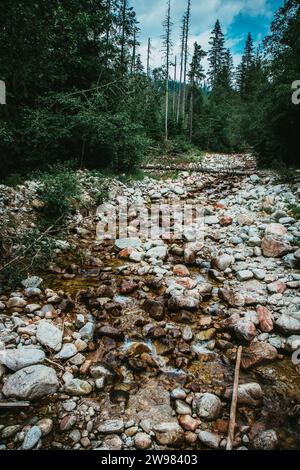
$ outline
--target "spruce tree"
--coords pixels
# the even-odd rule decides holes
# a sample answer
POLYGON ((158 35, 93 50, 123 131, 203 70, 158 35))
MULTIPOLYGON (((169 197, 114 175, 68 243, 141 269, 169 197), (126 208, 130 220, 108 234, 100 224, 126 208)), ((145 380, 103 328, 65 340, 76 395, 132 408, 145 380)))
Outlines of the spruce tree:
POLYGON ((244 52, 241 63, 238 68, 237 75, 237 83, 238 89, 241 95, 241 97, 246 99, 251 93, 251 89, 253 85, 253 72, 255 64, 255 60, 253 42, 252 38, 251 33, 249 33, 246 42, 244 52))
POLYGON ((209 43, 211 47, 208 58, 209 62, 209 71, 208 73, 209 77, 209 81, 211 88, 212 88, 219 83, 225 62, 225 48, 224 46, 225 42, 225 38, 223 33, 221 27, 219 20, 217 20, 210 39, 209 43))
POLYGON ((168 130, 169 112, 169 89, 170 61, 172 44, 171 35, 172 31, 171 12, 171 0, 167 0, 167 11, 165 19, 163 23, 164 30, 163 41, 163 48, 165 60, 165 140, 168 141, 169 134, 168 130))
POLYGON ((195 89, 199 84, 205 77, 204 69, 201 62, 202 60, 207 54, 196 41, 194 44, 194 52, 192 60, 190 67, 189 75, 190 87, 190 108, 189 112, 190 118, 190 128, 189 132, 190 136, 190 142, 192 142, 193 130, 193 117, 194 97, 195 89))

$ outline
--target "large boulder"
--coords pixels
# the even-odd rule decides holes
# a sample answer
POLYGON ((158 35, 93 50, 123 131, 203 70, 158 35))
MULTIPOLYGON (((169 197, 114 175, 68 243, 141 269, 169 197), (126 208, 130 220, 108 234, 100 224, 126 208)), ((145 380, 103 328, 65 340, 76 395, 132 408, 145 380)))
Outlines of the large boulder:
POLYGON ((263 254, 266 257, 277 258, 282 257, 290 252, 292 248, 290 244, 282 239, 278 237, 271 235, 267 235, 263 238, 261 246, 263 254))
MULTIPOLYGON (((238 405, 244 405, 253 406, 255 407, 261 404, 263 397, 263 392, 261 386, 257 383, 248 383, 239 385, 238 390, 238 405)), ((231 400, 233 391, 232 386, 226 389, 225 395, 226 399, 231 400)))
POLYGON ((15 371, 43 362, 45 358, 45 353, 41 349, 35 348, 29 348, 21 347, 23 348, 5 350, 0 352, 0 364, 4 365, 9 369, 15 371))
POLYGON ((295 311, 287 312, 286 312, 282 314, 276 323, 277 328, 285 334, 289 335, 296 334, 300 333, 300 310, 295 311))
POLYGON ((174 312, 181 310, 195 310, 199 308, 200 302, 200 297, 198 298, 188 295, 179 294, 171 297, 168 302, 168 310, 174 312))
POLYGON ((235 314, 222 322, 222 326, 227 329, 234 331, 237 337, 246 341, 249 342, 253 340, 257 334, 256 328, 253 322, 246 318, 240 318, 239 314, 235 314))
POLYGON ((241 293, 237 292, 232 289, 224 287, 226 288, 223 288, 219 289, 219 297, 223 300, 227 302, 231 307, 243 307, 245 304, 245 298, 241 293))
POLYGON ((247 370, 255 366, 274 361, 278 356, 277 350, 272 346, 268 343, 252 342, 248 348, 244 350, 241 363, 243 369, 247 370))
POLYGON ((212 268, 223 272, 231 266, 234 262, 234 257, 227 254, 223 254, 216 257, 211 261, 212 268))
POLYGON ((14 398, 22 400, 33 400, 41 398, 45 396, 54 394, 58 390, 59 384, 56 372, 51 368, 41 365, 34 365, 20 370, 9 377, 3 387, 3 394, 8 398, 14 398))
POLYGON ((287 228, 281 224, 277 223, 272 223, 266 226, 265 235, 271 235, 280 236, 284 236, 287 232, 287 228))
POLYGON ((58 328, 52 323, 45 320, 43 320, 38 323, 36 336, 39 343, 48 348, 56 352, 60 351, 62 345, 62 341, 63 335, 62 331, 58 328))
POLYGON ((257 306, 257 313, 259 322, 259 326, 261 331, 269 333, 273 330, 274 326, 274 322, 273 315, 267 308, 263 306, 259 306, 258 308, 257 306))

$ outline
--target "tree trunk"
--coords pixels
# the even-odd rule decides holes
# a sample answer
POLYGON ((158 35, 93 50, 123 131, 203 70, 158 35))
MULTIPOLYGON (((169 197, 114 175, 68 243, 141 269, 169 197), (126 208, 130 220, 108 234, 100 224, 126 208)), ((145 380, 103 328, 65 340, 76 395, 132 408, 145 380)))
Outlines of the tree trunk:
POLYGON ((193 135, 193 89, 191 89, 190 104, 190 143, 192 143, 193 135))
POLYGON ((188 4, 186 18, 186 29, 185 33, 186 33, 185 37, 184 54, 184 80, 183 89, 182 110, 182 115, 183 123, 185 119, 186 101, 186 92, 187 72, 188 52, 188 44, 189 32, 190 18, 191 0, 188 0, 188 4))
POLYGON ((177 56, 175 56, 174 80, 173 100, 173 114, 175 115, 176 110, 176 106, 177 90, 177 56))
POLYGON ((150 76, 150 63, 151 47, 151 38, 149 38, 148 41, 147 59, 147 75, 149 79, 150 76))
POLYGON ((180 74, 179 92, 178 94, 177 113, 177 124, 179 123, 180 115, 181 104, 182 90, 183 72, 184 52, 185 31, 186 27, 186 21, 185 16, 183 20, 182 32, 182 36, 181 55, 180 74))

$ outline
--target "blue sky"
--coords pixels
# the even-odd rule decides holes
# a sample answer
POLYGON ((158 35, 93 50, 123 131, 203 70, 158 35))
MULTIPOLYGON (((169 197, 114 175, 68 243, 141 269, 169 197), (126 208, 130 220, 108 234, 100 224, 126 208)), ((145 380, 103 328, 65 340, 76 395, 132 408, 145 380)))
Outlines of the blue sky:
MULTIPOLYGON (((207 51, 210 34, 215 22, 219 17, 227 42, 227 47, 231 47, 235 64, 239 63, 247 34, 250 30, 257 46, 267 33, 275 11, 283 4, 284 0, 192 0, 192 15, 190 45, 191 49, 194 42, 199 42, 207 51)), ((140 52, 145 62, 148 37, 151 37, 153 46, 152 59, 152 68, 161 65, 161 45, 162 23, 166 10, 166 0, 130 0, 130 5, 134 7, 137 14, 141 29, 140 40, 140 52)), ((187 0, 171 0, 172 4, 173 35, 174 53, 179 54, 180 44, 179 40, 181 20, 186 7, 187 0)))

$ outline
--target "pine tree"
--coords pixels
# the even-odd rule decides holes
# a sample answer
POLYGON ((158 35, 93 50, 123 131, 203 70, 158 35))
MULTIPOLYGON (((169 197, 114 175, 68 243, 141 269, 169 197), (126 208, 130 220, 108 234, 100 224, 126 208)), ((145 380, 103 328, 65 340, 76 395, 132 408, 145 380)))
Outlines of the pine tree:
POLYGON ((211 47, 208 58, 210 67, 208 72, 209 78, 209 82, 212 89, 215 86, 219 83, 225 62, 225 50, 224 46, 225 42, 225 38, 223 33, 221 27, 219 20, 217 20, 210 39, 209 43, 211 47))
POLYGON ((181 43, 181 47, 180 68, 180 72, 179 91, 178 95, 177 112, 177 116, 176 118, 177 124, 179 123, 181 106, 182 94, 183 69, 184 65, 184 50, 185 46, 186 26, 186 16, 185 14, 182 21, 181 43))
POLYGON ((168 141, 169 134, 168 130, 169 112, 169 90, 170 60, 172 43, 171 36, 172 31, 171 12, 171 0, 167 0, 167 10, 166 17, 163 23, 164 30, 163 41, 163 45, 165 61, 165 140, 168 141))
POLYGON ((126 51, 125 53, 126 41, 126 24, 127 4, 127 0, 122 0, 121 9, 121 52, 120 57, 121 71, 125 71, 126 66, 125 61, 126 51))
POLYGON ((224 64, 222 73, 222 77, 221 82, 222 80, 222 85, 228 90, 232 89, 233 85, 234 77, 234 64, 232 55, 230 49, 227 49, 224 56, 224 64))
POLYGON ((251 92, 251 88, 253 84, 252 81, 253 70, 255 65, 255 60, 253 42, 252 38, 251 33, 249 33, 246 42, 244 52, 241 63, 238 68, 237 73, 237 83, 238 89, 243 99, 248 97, 251 92))
POLYGON ((190 26, 191 6, 191 0, 188 0, 186 15, 185 39, 184 46, 184 63, 183 84, 183 89, 182 110, 182 116, 183 122, 185 118, 186 102, 186 89, 187 75, 188 53, 188 43, 190 26))
POLYGON ((204 69, 201 63, 202 60, 207 54, 197 42, 195 42, 194 47, 194 52, 192 60, 190 67, 189 75, 190 87, 190 142, 192 142, 193 132, 194 96, 195 90, 199 84, 205 77, 204 69))

